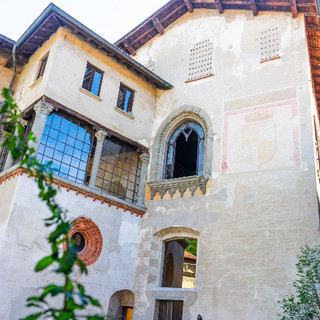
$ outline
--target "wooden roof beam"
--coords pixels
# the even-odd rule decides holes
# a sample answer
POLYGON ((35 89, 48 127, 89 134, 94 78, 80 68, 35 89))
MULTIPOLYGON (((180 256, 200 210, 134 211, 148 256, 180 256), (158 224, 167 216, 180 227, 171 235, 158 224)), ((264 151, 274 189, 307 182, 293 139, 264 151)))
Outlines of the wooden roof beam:
POLYGON ((222 4, 220 0, 217 0, 214 2, 217 10, 218 10, 219 14, 223 14, 224 10, 222 4))
POLYGON ((194 9, 193 8, 192 4, 191 4, 190 0, 184 0, 184 2, 189 12, 192 13, 194 9))
POLYGON ((249 0, 251 8, 252 11, 254 16, 257 16, 258 14, 258 9, 256 3, 256 1, 254 0, 249 0))
POLYGON ((130 43, 126 40, 124 41, 124 45, 126 49, 130 54, 135 55, 136 53, 136 52, 130 43))
POLYGON ((296 0, 290 0, 291 4, 291 9, 293 18, 296 18, 298 14, 298 12, 296 0))
POLYGON ((163 35, 164 33, 164 29, 161 23, 157 17, 156 17, 152 19, 152 22, 154 27, 157 31, 159 34, 163 35))

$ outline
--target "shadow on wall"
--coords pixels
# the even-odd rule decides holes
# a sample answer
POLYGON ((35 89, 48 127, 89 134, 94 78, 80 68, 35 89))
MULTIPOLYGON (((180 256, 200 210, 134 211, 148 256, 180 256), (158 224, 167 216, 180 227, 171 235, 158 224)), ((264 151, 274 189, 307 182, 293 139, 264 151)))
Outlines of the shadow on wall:
POLYGON ((122 290, 115 292, 111 297, 109 302, 108 315, 108 320, 130 320, 132 319, 134 303, 135 299, 134 294, 132 291, 128 290, 122 290))

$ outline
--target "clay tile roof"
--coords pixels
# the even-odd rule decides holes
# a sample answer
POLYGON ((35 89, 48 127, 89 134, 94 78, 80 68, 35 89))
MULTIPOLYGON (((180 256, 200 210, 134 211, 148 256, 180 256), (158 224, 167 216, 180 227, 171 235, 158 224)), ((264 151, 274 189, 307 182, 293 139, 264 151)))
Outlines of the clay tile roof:
POLYGON ((198 258, 194 255, 186 251, 184 251, 184 258, 195 260, 198 258))

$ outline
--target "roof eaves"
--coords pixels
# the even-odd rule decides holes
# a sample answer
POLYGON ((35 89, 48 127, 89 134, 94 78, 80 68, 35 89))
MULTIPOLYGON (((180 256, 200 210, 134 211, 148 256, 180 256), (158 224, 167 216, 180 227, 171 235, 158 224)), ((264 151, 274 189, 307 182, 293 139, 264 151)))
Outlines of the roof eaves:
POLYGON ((17 47, 20 47, 32 34, 47 17, 50 13, 54 12, 84 32, 90 37, 97 41, 120 58, 125 62, 129 64, 135 69, 144 75, 151 80, 156 86, 156 87, 161 89, 166 90, 173 88, 171 84, 155 74, 135 60, 106 40, 87 27, 58 7, 51 2, 47 7, 34 22, 19 39, 17 42, 17 47))

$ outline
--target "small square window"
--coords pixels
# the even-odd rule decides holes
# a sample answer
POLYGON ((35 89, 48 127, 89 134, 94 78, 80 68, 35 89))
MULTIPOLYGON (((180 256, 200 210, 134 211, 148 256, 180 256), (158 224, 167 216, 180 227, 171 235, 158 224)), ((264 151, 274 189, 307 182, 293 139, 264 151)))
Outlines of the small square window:
POLYGON ((94 67, 88 63, 86 69, 83 82, 82 87, 86 90, 97 96, 99 96, 103 73, 103 72, 94 67))
POLYGON ((48 58, 48 54, 47 54, 41 59, 40 63, 37 76, 36 79, 37 80, 41 77, 43 77, 47 62, 48 58))
POLYGON ((117 103, 117 107, 121 109, 126 112, 130 113, 132 112, 132 108, 134 95, 134 91, 127 87, 121 83, 120 84, 120 85, 117 103))

